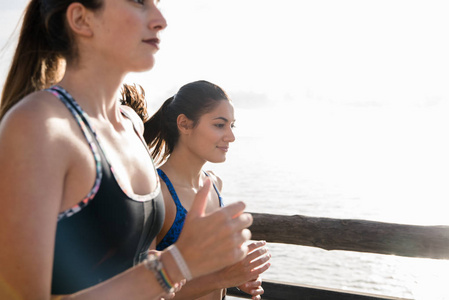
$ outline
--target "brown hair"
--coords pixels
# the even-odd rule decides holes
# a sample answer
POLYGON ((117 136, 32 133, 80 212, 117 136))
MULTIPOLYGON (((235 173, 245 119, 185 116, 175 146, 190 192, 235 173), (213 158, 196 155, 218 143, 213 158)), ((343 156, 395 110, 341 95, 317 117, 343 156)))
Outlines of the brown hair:
POLYGON ((0 105, 0 120, 11 107, 24 97, 32 92, 46 88, 56 83, 60 78, 63 71, 63 64, 64 60, 69 61, 75 59, 77 55, 77 50, 74 44, 72 35, 68 29, 65 14, 69 5, 74 2, 79 2, 87 8, 95 10, 102 7, 103 0, 31 0, 25 10, 23 22, 16 49, 9 72, 4 85, 0 105))
POLYGON ((181 87, 175 95, 166 100, 158 111, 145 123, 144 138, 152 152, 153 157, 158 164, 164 161, 173 151, 179 139, 179 134, 177 124, 177 118, 180 114, 184 114, 187 118, 193 121, 193 125, 196 126, 201 116, 211 111, 218 105, 220 101, 231 101, 225 91, 218 86, 207 81, 202 80, 189 83, 181 87))
POLYGON ((134 110, 144 122, 149 118, 146 105, 145 94, 144 90, 141 86, 133 85, 123 84, 121 92, 121 104, 126 105, 134 109, 134 110))

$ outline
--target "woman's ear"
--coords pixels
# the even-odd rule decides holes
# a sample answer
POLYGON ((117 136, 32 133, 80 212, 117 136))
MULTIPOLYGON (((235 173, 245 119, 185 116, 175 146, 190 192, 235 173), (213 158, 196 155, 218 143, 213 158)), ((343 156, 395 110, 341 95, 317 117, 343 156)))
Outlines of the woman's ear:
POLYGON ((181 134, 188 134, 193 127, 193 121, 188 118, 184 114, 180 114, 177 118, 177 125, 178 129, 181 134))
POLYGON ((85 6, 78 2, 72 2, 68 7, 66 13, 67 22, 69 27, 75 35, 78 35, 86 37, 91 37, 93 34, 89 20, 91 13, 85 6))

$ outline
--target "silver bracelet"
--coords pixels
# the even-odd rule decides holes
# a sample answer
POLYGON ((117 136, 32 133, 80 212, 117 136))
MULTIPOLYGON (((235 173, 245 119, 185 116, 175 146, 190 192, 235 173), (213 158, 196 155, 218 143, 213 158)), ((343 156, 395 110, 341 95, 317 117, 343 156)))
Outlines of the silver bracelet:
POLYGON ((177 265, 181 272, 184 278, 188 281, 192 279, 193 278, 189 268, 188 267, 182 255, 179 250, 175 244, 172 244, 168 249, 168 253, 169 251, 172 255, 177 264, 177 265))
POLYGON ((157 255, 152 254, 148 256, 148 258, 143 261, 145 268, 153 272, 158 282, 166 293, 168 294, 176 292, 175 291, 175 284, 173 283, 172 282, 168 276, 160 259, 157 255))

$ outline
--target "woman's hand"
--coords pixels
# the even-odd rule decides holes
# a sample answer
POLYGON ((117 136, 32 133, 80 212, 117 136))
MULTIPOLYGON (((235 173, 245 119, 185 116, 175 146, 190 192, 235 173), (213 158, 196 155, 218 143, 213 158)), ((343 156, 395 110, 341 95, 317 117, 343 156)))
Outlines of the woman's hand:
POLYGON ((251 232, 247 229, 252 223, 252 217, 249 213, 244 213, 245 205, 243 202, 234 203, 205 216, 205 211, 207 199, 211 184, 209 178, 201 189, 197 194, 190 210, 187 215, 183 230, 176 244, 187 264, 191 273, 194 278, 214 272, 236 263, 244 259, 249 251, 248 245, 245 243, 251 238, 251 232))
POLYGON ((227 288, 242 285, 247 282, 256 280, 260 274, 266 271, 271 266, 268 262, 271 257, 271 255, 266 247, 266 241, 255 241, 247 244, 249 249, 248 254, 244 259, 237 263, 218 271, 220 280, 222 286, 227 288))
POLYGON ((253 300, 260 299, 259 295, 263 294, 264 290, 261 286, 262 282, 260 275, 267 270, 270 266, 268 262, 271 257, 271 255, 266 247, 266 241, 255 241, 248 244, 249 253, 243 260, 218 272, 219 277, 223 287, 237 287, 244 292, 253 296, 253 300))
POLYGON ((264 292, 263 288, 262 287, 262 280, 260 276, 255 280, 251 281, 250 281, 239 286, 237 288, 246 293, 250 295, 252 295, 252 299, 255 300, 260 300, 261 296, 264 292))

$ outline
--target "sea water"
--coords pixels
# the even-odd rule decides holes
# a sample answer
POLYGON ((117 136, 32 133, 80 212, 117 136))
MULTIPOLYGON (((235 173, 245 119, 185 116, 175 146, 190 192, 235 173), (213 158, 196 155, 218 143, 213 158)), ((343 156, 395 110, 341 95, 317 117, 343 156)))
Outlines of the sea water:
MULTIPOLYGON (((241 200, 247 202, 247 211, 254 212, 287 215, 299 215, 339 218, 361 219, 406 224, 433 225, 448 225, 447 208, 449 173, 449 112, 445 103, 408 107, 361 107, 283 103, 262 109, 236 109, 236 141, 231 145, 226 163, 220 164, 208 164, 205 168, 214 170, 224 181, 223 194, 226 203, 241 200)), ((268 247, 272 255, 271 267, 262 278, 288 282, 407 298, 428 300, 449 299, 449 260, 424 259, 344 251, 326 251, 318 248, 270 243, 268 247)))

